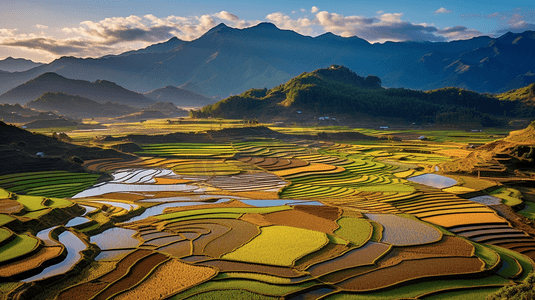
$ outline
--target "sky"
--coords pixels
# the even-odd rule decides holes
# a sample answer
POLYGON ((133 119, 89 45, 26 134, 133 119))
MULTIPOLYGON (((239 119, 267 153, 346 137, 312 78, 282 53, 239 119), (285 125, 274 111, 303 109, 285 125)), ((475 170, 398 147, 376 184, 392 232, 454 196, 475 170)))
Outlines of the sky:
POLYGON ((0 60, 7 57, 24 58, 47 63, 62 56, 89 57, 117 54, 167 40, 174 36, 189 41, 199 37, 211 28, 222 22, 231 27, 243 29, 264 22, 270 22, 282 29, 290 29, 304 35, 315 36, 328 32, 345 37, 357 36, 373 43, 382 43, 386 41, 424 41, 437 42, 471 38, 483 35, 497 37, 509 31, 518 32, 535 29, 535 6, 532 1, 498 1, 480 0, 466 1, 438 0, 418 1, 414 0, 362 1, 243 0, 231 1, 206 0, 188 1, 156 0, 119 1, 111 0, 0 0, 0 60))

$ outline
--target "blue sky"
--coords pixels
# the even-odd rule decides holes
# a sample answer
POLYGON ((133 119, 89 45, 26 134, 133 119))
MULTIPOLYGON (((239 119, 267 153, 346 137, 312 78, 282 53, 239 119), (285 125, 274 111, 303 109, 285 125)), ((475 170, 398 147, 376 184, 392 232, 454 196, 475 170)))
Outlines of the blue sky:
POLYGON ((266 21, 276 24, 279 28, 295 30, 301 34, 315 36, 329 31, 342 36, 358 36, 371 42, 400 41, 446 41, 471 38, 482 35, 498 36, 508 31, 521 32, 527 30, 535 30, 535 5, 530 1, 417 1, 413 0, 397 1, 300 1, 278 0, 246 1, 182 1, 160 0, 155 1, 65 0, 33 1, 25 0, 3 0, 0 13, 0 59, 10 56, 28 58, 37 61, 48 62, 65 55, 84 57, 96 57, 108 54, 115 54, 167 40, 174 35, 186 41, 197 38, 212 27, 222 22, 232 27, 245 28, 266 21))

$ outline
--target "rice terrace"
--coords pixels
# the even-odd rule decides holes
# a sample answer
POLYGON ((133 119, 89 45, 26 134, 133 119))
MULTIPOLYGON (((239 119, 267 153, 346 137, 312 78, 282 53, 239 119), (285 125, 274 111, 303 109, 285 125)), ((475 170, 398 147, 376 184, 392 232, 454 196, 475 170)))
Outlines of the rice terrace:
MULTIPOLYGON (((528 171, 508 175, 506 171, 479 177, 477 172, 442 171, 469 166, 475 159, 480 166, 490 151, 466 148, 466 140, 476 143, 492 139, 494 135, 466 133, 462 138, 450 137, 451 132, 430 133, 429 140, 384 138, 415 134, 405 131, 355 130, 366 139, 346 141, 321 141, 312 133, 296 134, 273 127, 241 125, 237 121, 226 128, 195 133, 141 135, 133 133, 126 136, 90 137, 86 131, 69 133, 75 144, 68 144, 1 123, 3 139, 28 144, 38 139, 50 139, 51 146, 69 148, 71 153, 86 157, 101 157, 74 163, 72 158, 56 162, 61 170, 4 169, 0 175, 1 227, 0 270, 2 294, 5 299, 211 299, 219 298, 274 299, 482 299, 504 287, 522 283, 533 270, 535 255, 533 220, 533 174, 528 171), (149 142, 154 139, 164 141, 173 136, 179 143, 149 142), (202 142, 184 142, 188 137, 202 142)), ((4 157, 20 158, 12 150, 20 145, 4 147, 4 157)), ((43 159, 35 168, 53 168, 43 159)), ((518 134, 533 134, 531 125, 518 134)))
POLYGON ((475 0, 464 3, 450 1, 413 3, 409 1, 317 1, 313 7, 306 1, 79 1, 40 0, 36 1, 4 1, 0 10, 0 300, 209 300, 213 299, 294 300, 465 300, 535 299, 535 30, 534 5, 523 0, 512 3, 475 0))

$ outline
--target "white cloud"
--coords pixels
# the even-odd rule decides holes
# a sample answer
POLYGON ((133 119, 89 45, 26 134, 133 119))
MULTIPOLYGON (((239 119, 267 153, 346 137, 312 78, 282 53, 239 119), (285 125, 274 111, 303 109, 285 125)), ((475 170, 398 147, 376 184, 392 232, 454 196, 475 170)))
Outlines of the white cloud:
POLYGON ((313 13, 317 13, 319 10, 319 8, 315 6, 312 6, 311 11, 313 13))
POLYGON ((441 7, 441 8, 435 11, 434 13, 437 14, 447 14, 452 13, 452 11, 447 9, 443 7, 441 7))
POLYGON ((38 24, 34 25, 37 27, 35 28, 42 29, 47 29, 48 27, 49 26, 38 24))
POLYGON ((226 11, 221 11, 221 12, 214 14, 214 16, 224 20, 232 21, 236 21, 239 20, 239 17, 234 14, 230 13, 226 11))
POLYGON ((307 10, 303 8, 301 8, 300 11, 303 12, 307 12, 307 10))
POLYGON ((315 22, 307 18, 300 18, 296 20, 291 19, 291 17, 287 15, 280 12, 276 12, 278 13, 273 13, 266 16, 266 19, 270 21, 282 29, 286 29, 295 31, 299 33, 308 35, 312 34, 312 28, 310 28, 315 22))
POLYGON ((480 31, 474 29, 470 29, 464 26, 455 26, 453 27, 448 27, 444 29, 440 30, 437 31, 437 33, 451 40, 458 40, 471 39, 471 38, 483 35, 480 31))
POLYGON ((0 28, 0 38, 3 37, 7 37, 14 36, 16 31, 19 29, 4 29, 0 28))

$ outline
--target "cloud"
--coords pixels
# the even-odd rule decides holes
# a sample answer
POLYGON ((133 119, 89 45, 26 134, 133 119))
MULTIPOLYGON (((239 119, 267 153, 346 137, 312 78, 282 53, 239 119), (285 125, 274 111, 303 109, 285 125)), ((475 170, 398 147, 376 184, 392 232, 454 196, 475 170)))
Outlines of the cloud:
POLYGON ((506 21, 507 25, 500 29, 495 33, 498 35, 502 35, 508 32, 519 33, 529 30, 535 31, 535 24, 530 22, 529 23, 530 19, 533 19, 533 14, 528 16, 519 13, 515 13, 506 17, 506 21))
POLYGON ((452 11, 447 9, 443 7, 441 7, 441 8, 435 11, 434 14, 447 14, 452 13, 452 11))
POLYGON ((301 8, 300 11, 303 12, 307 12, 307 10, 303 8, 301 8))
POLYGON ((47 29, 48 27, 49 26, 38 24, 34 25, 37 27, 35 28, 42 29, 47 29))
POLYGON ((478 36, 482 36, 483 34, 479 31, 474 29, 470 29, 464 26, 455 26, 453 27, 448 27, 444 29, 440 30, 437 31, 437 33, 445 37, 450 40, 459 40, 470 39, 478 36))
POLYGON ((15 34, 15 33, 18 29, 14 28, 16 29, 1 29, 0 27, 0 37, 7 37, 14 36, 15 34))
POLYGON ((319 25, 321 25, 325 31, 329 31, 345 37, 353 36, 357 36, 371 42, 400 41, 444 41, 445 37, 434 35, 438 30, 436 27, 425 24, 415 24, 401 20, 403 13, 385 13, 376 17, 368 18, 360 16, 344 16, 339 14, 322 11, 316 15, 319 25))
POLYGON ((266 16, 266 19, 270 21, 282 29, 286 29, 295 31, 299 33, 308 35, 312 34, 312 28, 310 28, 314 23, 313 21, 307 18, 300 18, 296 20, 291 19, 291 17, 287 15, 280 12, 276 12, 278 13, 273 13, 266 16))
POLYGON ((73 54, 85 56, 98 55, 104 52, 113 50, 112 48, 104 46, 95 45, 89 42, 78 39, 70 39, 60 40, 49 37, 27 36, 22 36, 6 38, 0 40, 0 44, 4 46, 19 47, 35 51, 48 53, 59 56, 64 55, 73 55, 73 54))
MULTIPOLYGON (((17 29, 0 29, 0 46, 18 47, 50 56, 71 55, 84 57, 93 56, 100 56, 108 54, 117 54, 127 51, 136 49, 167 40, 175 36, 183 40, 194 40, 218 24, 223 21, 230 26, 237 28, 246 28, 261 22, 257 20, 249 21, 242 20, 236 15, 225 10, 211 15, 206 15, 186 17, 172 15, 160 18, 150 14, 142 16, 114 17, 96 21, 85 21, 74 27, 66 27, 61 30, 69 38, 61 38, 46 36, 44 32, 37 34, 17 34, 17 29)), ((44 25, 35 25, 40 29, 44 29, 44 25)))
POLYGON ((311 11, 313 13, 317 13, 319 10, 319 8, 315 6, 312 6, 311 11))
POLYGON ((239 20, 239 17, 233 14, 226 11, 221 11, 221 12, 214 14, 214 16, 224 20, 232 21, 236 21, 239 20))

